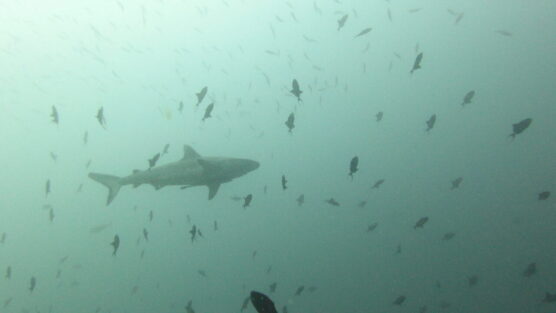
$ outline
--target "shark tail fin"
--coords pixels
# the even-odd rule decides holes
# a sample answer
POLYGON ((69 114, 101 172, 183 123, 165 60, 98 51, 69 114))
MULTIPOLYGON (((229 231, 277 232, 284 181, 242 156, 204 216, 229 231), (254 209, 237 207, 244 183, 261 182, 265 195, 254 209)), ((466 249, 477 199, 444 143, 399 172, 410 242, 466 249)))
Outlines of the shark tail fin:
POLYGON ((105 186, 109 189, 109 192, 106 205, 108 205, 111 203, 118 193, 121 187, 120 181, 120 177, 115 176, 96 173, 91 173, 87 176, 95 181, 99 182, 105 186))

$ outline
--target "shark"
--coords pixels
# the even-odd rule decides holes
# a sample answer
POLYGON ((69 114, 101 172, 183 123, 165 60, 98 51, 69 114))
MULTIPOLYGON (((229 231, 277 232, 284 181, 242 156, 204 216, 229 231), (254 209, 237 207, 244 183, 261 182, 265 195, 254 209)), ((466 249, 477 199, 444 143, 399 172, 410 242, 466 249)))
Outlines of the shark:
POLYGON ((145 170, 134 170, 131 175, 123 177, 91 172, 88 177, 108 188, 107 207, 113 201, 122 186, 131 185, 135 188, 143 184, 150 184, 157 190, 167 186, 181 186, 182 189, 198 186, 204 186, 208 187, 208 200, 213 199, 217 193, 221 184, 229 182, 259 168, 260 164, 256 161, 248 159, 221 157, 204 157, 199 154, 189 145, 184 145, 183 157, 177 161, 155 167, 145 170))

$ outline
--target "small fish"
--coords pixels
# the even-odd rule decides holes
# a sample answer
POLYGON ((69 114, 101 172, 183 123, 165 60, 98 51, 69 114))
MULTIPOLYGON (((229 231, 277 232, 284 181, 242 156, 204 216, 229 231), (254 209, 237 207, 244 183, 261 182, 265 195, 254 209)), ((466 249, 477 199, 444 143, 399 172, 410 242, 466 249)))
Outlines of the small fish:
POLYGON ((358 207, 360 208, 364 208, 366 206, 367 202, 368 201, 361 201, 360 203, 359 201, 358 207))
POLYGON ((548 292, 545 293, 545 298, 541 301, 547 303, 551 303, 556 302, 556 292, 555 294, 551 294, 548 292))
POLYGON ((532 120, 531 118, 528 118, 524 119, 519 122, 512 125, 513 133, 509 135, 512 139, 515 139, 516 135, 521 133, 529 127, 532 122, 532 120))
POLYGON ((143 235, 146 241, 149 241, 148 234, 148 232, 146 228, 143 228, 143 235))
POLYGON ((52 111, 50 117, 51 115, 52 121, 52 122, 58 125, 59 123, 59 119, 58 112, 55 106, 52 106, 52 111))
POLYGON ((523 276, 528 277, 530 277, 536 273, 537 271, 536 263, 534 261, 532 264, 531 262, 523 272, 523 276))
POLYGON ((462 177, 459 177, 455 179, 450 183, 452 184, 451 189, 452 190, 459 188, 460 185, 463 179, 462 177))
POLYGON ((248 305, 250 301, 250 296, 247 296, 244 300, 242 304, 241 311, 242 312, 247 309, 248 305))
POLYGON ((182 113, 184 106, 184 105, 183 101, 180 101, 178 109, 179 112, 182 113))
POLYGON ((216 220, 214 222, 214 231, 218 231, 218 224, 216 220))
POLYGON ((88 141, 88 131, 85 131, 83 137, 83 141, 84 145, 87 145, 88 141))
POLYGON ((200 92, 196 93, 197 99, 198 100, 196 106, 200 106, 198 105, 202 102, 206 95, 208 90, 208 87, 206 86, 202 88, 200 92))
POLYGON ((291 133, 293 128, 295 128, 294 121, 295 121, 295 117, 293 111, 289 116, 285 124, 288 128, 290 133, 291 133))
POLYGON ((383 112, 381 111, 379 112, 375 115, 377 123, 378 122, 380 122, 382 120, 383 116, 383 112))
POLYGON ((214 107, 214 103, 210 103, 207 107, 206 109, 203 117, 202 120, 203 121, 208 118, 212 117, 211 114, 212 111, 214 107))
POLYGON ((76 193, 80 193, 81 192, 83 187, 83 183, 81 183, 78 187, 76 191, 76 193))
POLYGON ((109 244, 112 246, 113 246, 113 255, 115 256, 118 250, 120 244, 120 240, 118 235, 116 234, 114 237, 113 241, 109 244))
POLYGON ((30 286, 29 288, 30 292, 33 292, 34 288, 35 290, 36 284, 36 279, 35 277, 31 277, 30 282, 30 286))
POLYGON ((51 152, 50 151, 50 156, 53 161, 56 162, 57 162, 57 155, 55 153, 51 152))
POLYGON ((433 114, 426 122, 427 128, 426 130, 427 132, 431 130, 435 126, 436 118, 436 114, 433 114))
POLYGON ((259 292, 255 291, 251 291, 250 296, 251 303, 252 303, 258 313, 277 313, 277 311, 273 302, 269 297, 259 292))
POLYGON ((6 279, 10 279, 11 277, 12 270, 11 266, 7 266, 5 276, 6 279))
POLYGON ((296 201, 298 205, 298 206, 302 206, 304 204, 305 198, 304 194, 302 194, 298 196, 296 200, 296 201))
POLYGON ((338 30, 337 28, 338 32, 341 28, 343 28, 347 20, 349 15, 347 14, 346 14, 343 16, 337 21, 338 25, 338 30))
POLYGON ((158 153, 152 158, 148 160, 149 165, 149 169, 153 168, 156 164, 160 157, 160 153, 158 153))
POLYGON ((477 275, 472 275, 474 276, 469 276, 468 279, 468 284, 470 287, 474 286, 478 283, 478 279, 479 279, 477 275))
POLYGON ((374 223, 368 226, 367 231, 367 232, 371 232, 375 230, 378 227, 379 223, 377 222, 374 223))
POLYGON ((427 217, 423 217, 419 219, 414 226, 414 229, 420 228, 424 228, 422 227, 428 222, 429 218, 427 217))
POLYGON ((467 104, 471 103, 473 98, 475 94, 475 92, 476 91, 472 90, 468 92, 467 92, 462 101, 461 105, 464 106, 467 104))
POLYGON ((464 16, 464 12, 462 12, 458 14, 456 18, 454 23, 455 25, 459 24, 459 23, 462 19, 464 16))
POLYGON ((207 276, 206 272, 203 270, 198 270, 198 274, 201 276, 206 278, 207 276))
POLYGON ((298 287, 295 293, 295 296, 300 296, 303 291, 306 288, 303 286, 299 286, 301 287, 298 287))
POLYGON ((282 175, 281 181, 282 189, 285 190, 287 189, 287 182, 288 182, 285 176, 286 175, 282 175))
POLYGON ((418 54, 415 60, 412 68, 410 72, 411 75, 415 70, 421 69, 421 62, 423 57, 423 53, 422 52, 418 54))
POLYGON ((290 91, 291 95, 292 94, 297 97, 298 102, 301 101, 300 96, 302 93, 302 91, 301 91, 297 80, 295 79, 293 79, 292 84, 292 88, 290 91))
POLYGON ((357 172, 358 170, 358 166, 359 158, 356 156, 355 156, 351 159, 350 164, 350 171, 348 175, 353 179, 353 174, 357 172))
POLYGON ((258 252, 259 251, 255 250, 252 252, 252 258, 253 260, 256 256, 258 252))
POLYGON ((149 221, 152 222, 153 218, 153 213, 152 209, 149 213, 149 221))
POLYGON ((392 304, 395 305, 402 305, 406 299, 406 296, 402 295, 399 296, 394 300, 392 304))
POLYGON ((390 22, 392 22, 392 14, 390 8, 388 8, 387 11, 387 15, 390 22))
POLYGON ((325 202, 330 204, 334 206, 339 206, 340 204, 333 198, 329 198, 331 199, 325 200, 325 202))
POLYGON ((514 35, 510 32, 505 30, 496 30, 495 32, 501 35, 508 37, 512 37, 514 35))
POLYGON ((49 178, 46 182, 45 187, 45 197, 49 197, 48 196, 51 191, 51 185, 50 180, 49 178))
POLYGON ((398 244, 396 250, 396 254, 401 254, 402 250, 401 244, 398 244))
POLYGON ((371 189, 378 189, 385 181, 385 179, 381 179, 377 180, 373 186, 372 185, 371 189))
POLYGON ((456 234, 453 232, 448 232, 443 235, 442 240, 448 241, 449 240, 450 240, 455 237, 456 234))
POLYGON ((366 28, 364 29, 354 36, 354 38, 356 38, 364 35, 370 32, 373 29, 370 27, 368 28, 366 28))
POLYGON ((106 128, 105 125, 106 123, 103 111, 103 107, 101 107, 98 111, 96 117, 99 123, 104 129, 106 128))
POLYGON ((272 293, 276 291, 277 283, 275 282, 273 283, 269 286, 270 290, 269 292, 272 293))
POLYGON ((551 193, 549 192, 551 191, 544 191, 538 194, 538 200, 544 200, 548 199, 551 193))
POLYGON ((191 235, 191 242, 194 242, 195 238, 197 234, 197 229, 196 225, 193 225, 191 230, 189 232, 191 235))
POLYGON ((268 274, 271 272, 272 268, 273 267, 269 265, 266 271, 267 275, 268 274))
POLYGON ((186 312, 189 313, 195 313, 195 312, 192 306, 192 300, 190 300, 187 305, 186 308, 186 312))
POLYGON ((248 194, 244 199, 243 208, 249 207, 253 197, 252 198, 252 194, 248 194))
POLYGON ((168 152, 168 151, 170 144, 166 144, 163 149, 162 154, 163 155, 167 154, 168 152))
POLYGON ((6 238, 7 234, 4 232, 0 238, 0 243, 3 244, 5 243, 6 238))
POLYGON ((53 208, 50 208, 49 213, 49 218, 50 222, 53 222, 54 217, 55 217, 54 215, 53 208))

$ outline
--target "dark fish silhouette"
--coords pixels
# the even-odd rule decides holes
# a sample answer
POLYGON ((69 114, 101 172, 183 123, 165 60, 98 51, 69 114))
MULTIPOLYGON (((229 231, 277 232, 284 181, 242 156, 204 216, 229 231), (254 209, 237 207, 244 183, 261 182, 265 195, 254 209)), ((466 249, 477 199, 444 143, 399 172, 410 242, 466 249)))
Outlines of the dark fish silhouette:
POLYGON ((302 194, 298 196, 296 200, 298 205, 298 206, 302 206, 304 203, 305 199, 304 194, 302 194))
POLYGON ((290 92, 291 93, 296 97, 298 101, 301 101, 300 96, 302 93, 302 91, 301 91, 297 80, 295 79, 293 79, 292 84, 292 88, 290 92))
POLYGON ((150 169, 156 166, 156 164, 160 157, 160 153, 158 153, 150 159, 148 161, 149 165, 149 169, 150 169))
POLYGON ((548 191, 544 191, 538 194, 538 200, 544 200, 548 199, 551 193, 548 191))
POLYGON ((168 153, 168 151, 170 144, 166 144, 163 149, 162 154, 163 155, 168 153))
POLYGON ((214 222, 214 228, 213 226, 214 230, 214 231, 218 231, 218 224, 216 220, 214 222))
POLYGON ((46 182, 45 187, 45 197, 49 197, 48 196, 51 191, 51 185, 50 180, 49 178, 46 182))
POLYGON ((516 136, 516 135, 521 133, 530 126, 531 122, 532 124, 532 120, 531 118, 527 118, 523 120, 522 120, 519 122, 512 125, 513 133, 509 135, 513 140, 516 136))
POLYGON ((510 32, 505 30, 496 30, 495 32, 501 35, 508 37, 512 37, 514 35, 510 32))
POLYGON ((325 200, 325 202, 330 204, 334 206, 339 206, 340 204, 333 198, 329 198, 331 199, 325 200))
POLYGON ((214 103, 210 103, 207 107, 206 109, 203 117, 202 120, 203 121, 208 118, 212 117, 211 114, 212 111, 214 107, 214 103))
POLYGON ((476 91, 472 90, 465 95, 461 104, 462 106, 466 106, 464 105, 471 103, 473 98, 475 94, 475 92, 476 91))
POLYGON ((143 235, 145 240, 148 241, 149 241, 148 234, 148 232, 146 228, 143 228, 143 235))
POLYGON ((368 226, 367 231, 367 232, 371 232, 375 230, 379 224, 377 223, 379 222, 376 222, 368 226))
POLYGON ((534 261, 532 264, 531 262, 523 272, 523 276, 528 277, 530 277, 536 273, 537 271, 536 263, 534 261))
POLYGON ((401 254, 402 251, 401 244, 398 244, 398 245, 396 249, 396 254, 401 254))
POLYGON ((103 107, 101 107, 98 111, 96 117, 100 125, 104 128, 105 128, 105 124, 106 124, 104 115, 103 111, 103 107))
POLYGON ((6 279, 10 279, 11 277, 11 273, 12 271, 11 266, 7 266, 6 271, 5 277, 6 279))
POLYGON ((356 38, 362 36, 370 32, 373 29, 370 27, 368 28, 366 28, 361 31, 356 35, 353 37, 356 38))
POLYGON ((371 189, 378 189, 385 181, 385 179, 381 179, 377 180, 373 186, 372 185, 371 189))
POLYGON ((479 279, 477 275, 472 275, 474 276, 469 276, 468 279, 468 284, 470 287, 475 286, 478 282, 479 279))
POLYGON ((244 199, 243 208, 245 208, 249 206, 250 206, 250 204, 252 200, 252 194, 248 194, 244 199))
POLYGON ((202 102, 206 95, 208 90, 208 87, 206 86, 202 88, 200 92, 196 93, 197 99, 198 101, 196 105, 197 107, 202 102))
POLYGON ((455 179, 450 183, 452 184, 451 189, 452 190, 456 189, 457 187, 458 189, 463 179, 462 177, 459 177, 455 179))
POLYGON ((87 145, 88 141, 88 131, 85 131, 83 137, 83 141, 84 145, 87 145))
POLYGON ((368 201, 361 201, 360 203, 359 201, 358 207, 360 208, 364 208, 366 206, 367 202, 368 201))
POLYGON ((51 152, 50 151, 50 156, 53 161, 56 162, 57 162, 57 155, 55 153, 51 152))
POLYGON ((555 294, 551 294, 548 292, 545 293, 545 298, 541 301, 547 303, 551 303, 556 302, 556 292, 555 294))
POLYGON ((423 217, 419 219, 414 226, 414 229, 420 228, 424 228, 422 227, 428 222, 429 218, 427 217, 423 217))
POLYGON ((288 182, 285 176, 286 175, 282 175, 281 181, 282 189, 285 190, 287 189, 287 182, 288 182))
POLYGON ((275 282, 273 283, 269 286, 270 290, 270 293, 272 293, 276 291, 277 283, 275 282))
POLYGON ((206 272, 203 270, 198 270, 198 274, 201 276, 206 278, 207 276, 206 272))
POLYGON ((451 232, 447 232, 449 233, 445 233, 442 238, 442 240, 443 240, 447 241, 452 239, 453 237, 454 239, 455 233, 451 232))
POLYGON ((30 292, 33 292, 34 288, 35 290, 36 284, 36 279, 35 277, 31 277, 30 282, 30 286, 29 288, 30 292))
POLYGON ((153 213, 152 209, 149 213, 149 221, 152 222, 153 218, 153 213))
POLYGON ((195 311, 192 306, 192 300, 190 300, 187 305, 186 308, 186 313, 195 313, 195 311))
POLYGON ((0 238, 0 243, 3 244, 5 243, 6 237, 7 236, 5 232, 4 232, 0 238))
POLYGON ((52 222, 53 222, 54 216, 55 218, 53 208, 50 208, 49 213, 49 221, 52 222))
POLYGON ((184 106, 183 101, 180 101, 178 109, 179 112, 182 113, 184 106))
POLYGON ((189 232, 191 235, 191 242, 193 242, 194 241, 197 234, 197 229, 196 225, 193 225, 191 230, 189 232))
POLYGON ((382 120, 383 116, 383 112, 381 111, 379 112, 375 115, 377 123, 378 122, 380 122, 382 120))
POLYGON ((343 16, 337 21, 338 25, 338 30, 337 28, 338 32, 341 28, 343 28, 347 20, 349 15, 347 14, 346 14, 343 16))
POLYGON ((418 54, 415 60, 412 68, 410 72, 411 75, 415 70, 421 69, 421 62, 423 57, 423 53, 422 52, 418 54))
POLYGON ((358 166, 359 158, 356 156, 355 156, 351 159, 350 164, 350 170, 349 175, 353 180, 353 174, 357 172, 358 170, 358 166))
POLYGON ((286 120, 285 124, 288 128, 290 133, 291 133, 293 128, 295 128, 294 121, 295 123, 295 117, 293 111, 288 117, 287 122, 286 120))
POLYGON ((52 111, 50 117, 51 115, 52 121, 53 123, 58 124, 59 124, 59 118, 57 110, 55 106, 52 106, 52 111))
POLYGON ((426 125, 427 123, 427 128, 426 130, 427 132, 431 130, 431 129, 435 127, 434 126, 436 121, 436 114, 434 114, 427 120, 426 125))
POLYGON ((118 235, 116 234, 114 237, 113 241, 109 244, 112 245, 114 250, 113 251, 113 255, 116 255, 117 252, 120 244, 120 239, 118 235))
POLYGON ((295 293, 295 297, 296 296, 302 295, 301 294, 305 288, 304 286, 299 286, 301 287, 298 287, 295 293))
POLYGON ((251 302, 255 308, 258 313, 277 313, 277 311, 273 302, 269 297, 259 292, 255 291, 251 291, 250 296, 251 302))
POLYGON ((392 304, 395 305, 401 305, 405 302, 406 298, 406 296, 402 295, 399 296, 394 300, 392 304))

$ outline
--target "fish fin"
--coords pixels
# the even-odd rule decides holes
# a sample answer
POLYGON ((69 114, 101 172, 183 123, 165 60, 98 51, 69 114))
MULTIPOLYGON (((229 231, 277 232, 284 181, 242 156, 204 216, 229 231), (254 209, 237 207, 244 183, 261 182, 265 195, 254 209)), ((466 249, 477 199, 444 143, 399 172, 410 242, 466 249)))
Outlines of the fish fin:
POLYGON ((108 188, 109 192, 106 205, 108 205, 111 203, 118 193, 121 187, 120 181, 120 177, 115 176, 96 173, 89 173, 88 177, 102 184, 108 188))
POLYGON ((214 198, 217 193, 220 186, 220 184, 218 183, 213 183, 206 186, 209 188, 209 192, 208 199, 210 200, 214 198))
POLYGON ((182 160, 191 159, 196 159, 201 157, 192 147, 188 145, 184 145, 184 153, 182 159, 182 160))

